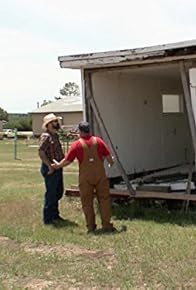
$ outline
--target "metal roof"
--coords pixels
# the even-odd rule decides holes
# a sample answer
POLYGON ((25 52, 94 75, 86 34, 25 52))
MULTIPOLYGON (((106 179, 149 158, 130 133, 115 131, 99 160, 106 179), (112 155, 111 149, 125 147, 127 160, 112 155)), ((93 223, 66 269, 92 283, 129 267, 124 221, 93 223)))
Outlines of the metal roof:
POLYGON ((95 53, 79 54, 75 55, 63 56, 58 57, 58 60, 62 68, 72 68, 76 69, 87 68, 94 68, 114 66, 119 65, 121 66, 129 64, 147 61, 151 60, 150 62, 156 61, 156 59, 164 59, 168 58, 177 59, 185 59, 192 55, 196 59, 196 39, 182 42, 159 45, 141 48, 122 50, 95 53))
POLYGON ((55 113, 59 112, 57 113, 64 112, 62 113, 71 112, 81 112, 82 110, 82 99, 81 97, 71 96, 66 96, 68 97, 64 97, 61 99, 48 104, 38 108, 31 113, 51 113, 51 112, 55 113))

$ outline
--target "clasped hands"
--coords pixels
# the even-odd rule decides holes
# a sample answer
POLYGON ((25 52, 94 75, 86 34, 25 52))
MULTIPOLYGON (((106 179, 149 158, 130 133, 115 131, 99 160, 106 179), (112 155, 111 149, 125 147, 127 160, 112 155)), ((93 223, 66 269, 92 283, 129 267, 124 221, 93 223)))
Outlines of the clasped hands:
POLYGON ((49 169, 47 175, 49 175, 53 174, 54 170, 56 170, 60 168, 59 163, 59 162, 54 159, 53 160, 54 163, 50 164, 49 169))

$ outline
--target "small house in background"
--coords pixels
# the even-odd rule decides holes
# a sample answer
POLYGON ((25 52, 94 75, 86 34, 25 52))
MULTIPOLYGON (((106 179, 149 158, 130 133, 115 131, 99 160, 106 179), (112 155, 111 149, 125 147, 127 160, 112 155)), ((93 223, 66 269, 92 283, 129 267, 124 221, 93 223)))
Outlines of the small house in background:
MULTIPOLYGON (((185 175, 189 182, 185 187, 186 193, 190 193, 190 182, 195 161, 196 143, 196 40, 184 42, 134 49, 64 56, 59 57, 60 68, 80 69, 82 74, 83 94, 85 105, 85 118, 90 122, 93 133, 101 135, 110 146, 116 159, 116 166, 107 170, 109 178, 121 176, 130 192, 134 193, 133 188, 130 184, 138 174, 146 174, 181 165, 186 166, 185 175)), ((174 193, 168 196, 175 197, 174 193)))
POLYGON ((62 118, 62 126, 66 129, 70 129, 76 126, 79 122, 83 120, 82 98, 77 96, 71 96, 67 97, 64 97, 61 99, 40 107, 31 113, 32 115, 32 127, 33 133, 35 136, 39 136, 42 132, 42 125, 44 116, 50 113, 54 113, 55 115, 63 117, 62 118))

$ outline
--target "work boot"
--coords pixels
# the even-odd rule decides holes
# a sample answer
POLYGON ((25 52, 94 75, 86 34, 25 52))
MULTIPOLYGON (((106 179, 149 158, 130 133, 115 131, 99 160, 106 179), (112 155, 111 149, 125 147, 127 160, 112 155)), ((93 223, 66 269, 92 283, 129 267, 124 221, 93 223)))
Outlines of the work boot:
POLYGON ((87 230, 87 234, 95 233, 96 228, 97 226, 96 225, 92 228, 90 228, 87 230))
POLYGON ((60 216, 58 216, 58 217, 53 220, 55 221, 66 221, 60 216))
POLYGON ((113 226, 109 228, 102 228, 102 232, 105 233, 112 233, 117 232, 117 229, 113 226))

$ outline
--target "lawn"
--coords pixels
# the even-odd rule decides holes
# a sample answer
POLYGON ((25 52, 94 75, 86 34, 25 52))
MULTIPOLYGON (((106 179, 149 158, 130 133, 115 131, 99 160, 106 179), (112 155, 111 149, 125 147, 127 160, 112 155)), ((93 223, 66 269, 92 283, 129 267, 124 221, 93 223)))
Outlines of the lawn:
MULTIPOLYGON (((196 289, 196 213, 192 210, 185 214, 178 210, 169 210, 165 207, 157 206, 145 207, 137 202, 130 205, 113 204, 113 221, 119 232, 115 234, 105 234, 87 235, 80 200, 76 198, 63 198, 60 205, 62 216, 67 220, 61 227, 43 226, 42 221, 42 207, 44 187, 42 178, 39 172, 40 161, 37 155, 36 141, 32 141, 28 144, 24 141, 18 142, 17 160, 14 160, 14 147, 13 140, 0 141, 0 289, 108 289, 189 289, 196 289), (127 231, 120 231, 126 227, 127 231)), ((65 188, 77 183, 77 163, 64 169, 64 178, 65 188)), ((97 208, 98 225, 101 225, 97 208)))

